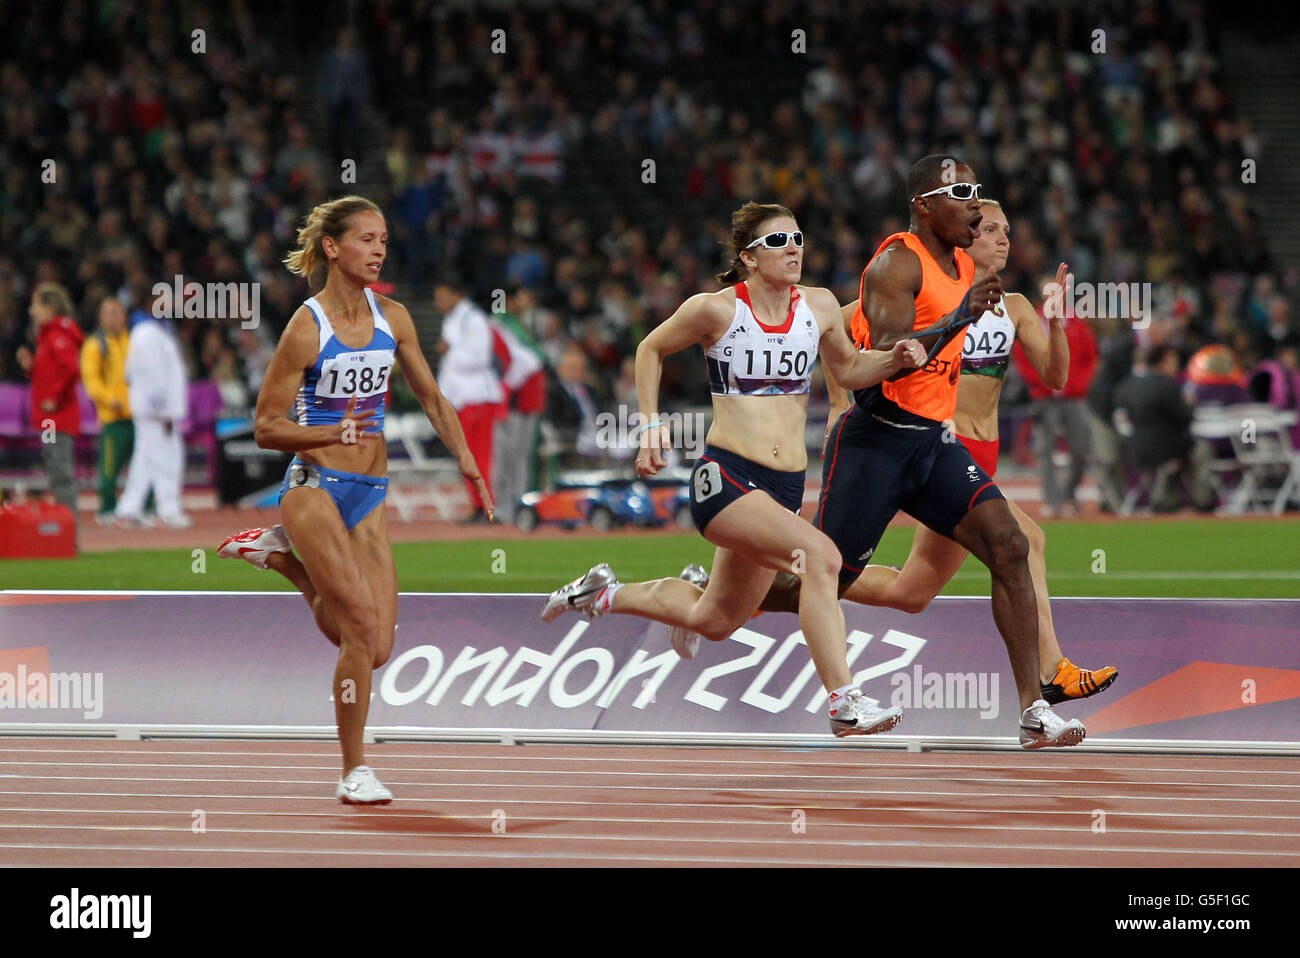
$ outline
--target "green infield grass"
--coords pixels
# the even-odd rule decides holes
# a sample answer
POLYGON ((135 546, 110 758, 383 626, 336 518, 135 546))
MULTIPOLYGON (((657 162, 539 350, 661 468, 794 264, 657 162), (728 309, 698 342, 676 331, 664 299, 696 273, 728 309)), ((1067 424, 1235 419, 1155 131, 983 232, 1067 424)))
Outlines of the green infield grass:
MULTIPOLYGON (((1143 596, 1300 598, 1300 518, 1249 520, 1139 520, 1096 522, 1074 521, 1043 523, 1048 536, 1049 585, 1056 596, 1139 597, 1143 596)), ((485 539, 453 542, 399 543, 394 545, 400 589, 406 592, 549 592, 601 561, 608 561, 625 582, 675 575, 688 563, 710 564, 713 548, 697 535, 575 534, 571 537, 485 539)), ((272 572, 258 572, 248 564, 219 558, 211 548, 196 557, 190 549, 99 552, 67 560, 0 560, 0 589, 123 590, 290 591, 289 582, 272 572)), ((979 563, 969 558, 944 594, 989 594, 989 576, 979 563)), ((904 563, 913 533, 907 528, 890 528, 871 562, 896 565, 904 563)))

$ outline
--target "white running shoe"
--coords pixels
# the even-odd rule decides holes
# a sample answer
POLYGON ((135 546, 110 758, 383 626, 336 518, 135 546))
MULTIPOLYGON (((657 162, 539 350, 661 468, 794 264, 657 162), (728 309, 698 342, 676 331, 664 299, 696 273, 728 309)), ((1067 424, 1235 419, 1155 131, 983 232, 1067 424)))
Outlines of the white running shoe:
MULTIPOLYGON (((684 659, 692 659, 697 652, 701 641, 700 635, 678 626, 670 626, 668 633, 670 643, 679 656, 684 659)), ((709 579, 709 573, 701 566, 692 563, 686 567, 678 577, 684 580, 690 582, 702 589, 706 589, 709 579)))
POLYGON ((165 525, 169 527, 182 529, 192 527, 193 521, 187 514, 179 513, 173 516, 159 516, 159 520, 165 525))
POLYGON ((1053 711, 1047 701, 1040 698, 1022 713, 1019 724, 1021 747, 1031 750, 1049 747, 1064 747, 1077 745, 1086 737, 1086 728, 1079 719, 1064 720, 1053 711))
POLYGON ((218 557, 237 559, 244 558, 259 569, 266 570, 267 560, 272 553, 286 553, 291 551, 292 547, 283 525, 276 525, 268 528, 250 529, 227 538, 218 548, 218 557))
POLYGON ((543 621, 548 622, 552 621, 565 611, 571 610, 584 612, 593 619, 602 613, 594 608, 595 602, 606 588, 619 582, 607 563, 602 563, 593 567, 586 574, 552 593, 548 598, 540 614, 543 621))
POLYGON ((887 731, 898 725, 903 715, 902 708, 895 706, 885 709, 880 708, 879 703, 855 688, 850 690, 845 694, 843 703, 830 718, 831 729, 836 738, 852 735, 869 735, 887 731))
POLYGON ((386 804, 392 801, 393 795, 377 778, 374 773, 368 766, 362 765, 354 768, 345 778, 341 778, 336 789, 336 796, 342 803, 355 804, 386 804))

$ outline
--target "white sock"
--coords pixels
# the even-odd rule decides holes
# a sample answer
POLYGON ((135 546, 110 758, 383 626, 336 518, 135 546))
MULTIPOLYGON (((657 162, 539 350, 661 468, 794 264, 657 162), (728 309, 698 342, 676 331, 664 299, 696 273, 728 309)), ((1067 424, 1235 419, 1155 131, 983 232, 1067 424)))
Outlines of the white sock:
POLYGON ((610 611, 615 596, 624 584, 620 582, 615 582, 605 588, 597 598, 593 606, 593 610, 598 614, 602 614, 610 611))
POLYGON ((844 703, 844 699, 847 692, 857 687, 852 683, 844 686, 829 693, 829 707, 831 716, 835 715, 844 703))

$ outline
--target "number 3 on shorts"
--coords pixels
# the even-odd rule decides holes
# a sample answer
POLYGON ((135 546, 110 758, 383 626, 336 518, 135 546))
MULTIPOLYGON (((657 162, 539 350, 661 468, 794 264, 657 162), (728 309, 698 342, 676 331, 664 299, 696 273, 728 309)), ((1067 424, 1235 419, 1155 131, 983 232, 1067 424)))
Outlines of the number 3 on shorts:
POLYGON ((696 472, 694 478, 694 497, 696 502, 702 502, 719 492, 721 488, 720 468, 716 462, 709 462, 696 472))

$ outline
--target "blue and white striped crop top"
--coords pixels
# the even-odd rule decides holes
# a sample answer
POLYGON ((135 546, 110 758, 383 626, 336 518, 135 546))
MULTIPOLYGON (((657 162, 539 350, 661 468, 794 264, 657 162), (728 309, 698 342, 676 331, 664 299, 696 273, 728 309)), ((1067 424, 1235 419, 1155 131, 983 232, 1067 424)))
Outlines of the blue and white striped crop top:
POLYGON ((315 296, 305 302, 319 325, 319 347, 317 359, 308 370, 295 400, 295 418, 299 425, 307 426, 339 423, 352 396, 357 398, 356 412, 374 408, 376 414, 366 421, 365 432, 383 431, 386 394, 395 357, 396 344, 390 326, 381 311, 372 291, 367 287, 364 292, 372 312, 374 328, 371 340, 364 348, 352 349, 340 342, 315 296))

